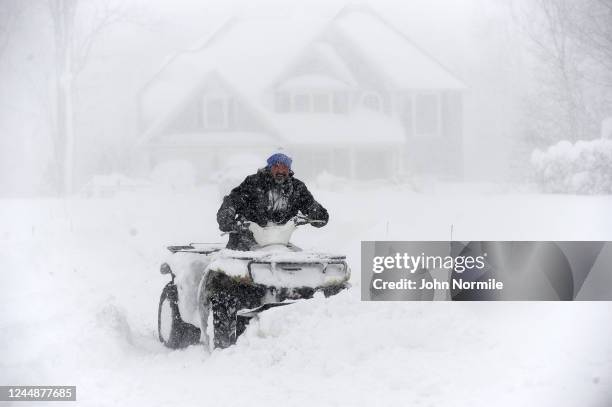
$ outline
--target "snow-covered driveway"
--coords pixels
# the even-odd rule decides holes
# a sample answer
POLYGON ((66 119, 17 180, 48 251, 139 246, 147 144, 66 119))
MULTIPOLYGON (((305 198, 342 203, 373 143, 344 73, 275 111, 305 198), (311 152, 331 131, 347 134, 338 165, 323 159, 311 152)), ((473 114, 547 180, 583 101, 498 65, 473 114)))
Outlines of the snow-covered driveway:
MULTIPOLYGON (((211 353, 199 346, 171 352, 158 342, 156 334, 157 302, 166 278, 157 272, 167 244, 219 240, 214 220, 219 198, 214 187, 176 194, 148 193, 103 200, 0 200, 0 287, 0 384, 76 384, 78 405, 219 406, 367 406, 410 405, 435 406, 608 406, 612 400, 612 303, 360 303, 358 287, 328 299, 319 298, 268 311, 253 322, 235 347, 211 353)), ((359 240, 449 240, 451 223, 457 240, 612 240, 612 198, 525 194, 485 194, 445 191, 417 194, 400 188, 346 189, 340 192, 312 191, 329 210, 333 219, 325 229, 304 229, 295 234, 295 243, 307 248, 326 248, 347 253, 353 269, 353 284, 359 284, 359 240)))

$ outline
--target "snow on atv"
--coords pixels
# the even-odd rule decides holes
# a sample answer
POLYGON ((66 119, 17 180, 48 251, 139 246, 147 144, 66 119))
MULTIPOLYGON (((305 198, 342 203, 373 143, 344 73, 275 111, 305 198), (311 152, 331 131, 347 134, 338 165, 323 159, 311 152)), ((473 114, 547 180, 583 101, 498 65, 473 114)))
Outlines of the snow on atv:
POLYGON ((334 295, 349 285, 350 270, 345 256, 304 251, 289 242, 292 233, 298 226, 318 222, 298 215, 285 224, 268 223, 264 228, 253 222, 246 223, 258 244, 249 251, 226 250, 222 244, 191 243, 185 246, 168 246, 171 256, 161 267, 161 274, 170 274, 171 280, 164 288, 161 295, 158 312, 158 333, 160 341, 169 348, 182 348, 202 341, 207 347, 209 343, 209 317, 212 316, 212 330, 214 348, 225 348, 235 343, 239 335, 244 332, 250 319, 259 313, 273 307, 291 304, 295 300, 311 298, 315 292, 321 292, 326 296, 334 295))

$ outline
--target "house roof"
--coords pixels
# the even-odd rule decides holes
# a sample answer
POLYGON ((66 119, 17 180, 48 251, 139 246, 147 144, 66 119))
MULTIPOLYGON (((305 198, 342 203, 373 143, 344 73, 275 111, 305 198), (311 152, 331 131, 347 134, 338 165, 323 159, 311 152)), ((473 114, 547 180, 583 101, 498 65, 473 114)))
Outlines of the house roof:
MULTIPOLYGON (((406 37, 370 10, 345 8, 331 20, 280 17, 234 18, 229 20, 199 46, 194 49, 180 53, 169 59, 162 69, 147 83, 140 94, 141 117, 144 130, 140 142, 146 142, 189 101, 198 85, 211 75, 216 75, 226 82, 254 113, 270 125, 273 132, 284 138, 300 132, 285 124, 292 115, 278 115, 265 105, 266 92, 309 45, 327 58, 338 78, 334 85, 350 87, 356 85, 350 69, 328 44, 317 42, 317 37, 327 29, 337 29, 350 41, 361 50, 365 57, 397 88, 416 89, 464 89, 464 85, 434 60, 419 49, 406 37)), ((300 86, 316 77, 294 78, 294 83, 288 84, 300 86)))
POLYGON ((141 112, 146 131, 155 123, 159 122, 174 106, 184 103, 191 95, 193 90, 211 73, 216 73, 240 92, 242 98, 246 99, 250 107, 260 106, 265 89, 285 67, 288 61, 296 57, 323 26, 323 22, 301 19, 261 18, 247 19, 231 19, 210 40, 198 49, 181 53, 174 58, 147 84, 141 95, 141 112))
POLYGON ((467 88, 464 84, 447 70, 438 62, 415 44, 406 36, 379 16, 374 16, 366 12, 351 12, 341 14, 334 22, 335 27, 357 46, 372 63, 399 89, 444 89, 461 90, 467 88))

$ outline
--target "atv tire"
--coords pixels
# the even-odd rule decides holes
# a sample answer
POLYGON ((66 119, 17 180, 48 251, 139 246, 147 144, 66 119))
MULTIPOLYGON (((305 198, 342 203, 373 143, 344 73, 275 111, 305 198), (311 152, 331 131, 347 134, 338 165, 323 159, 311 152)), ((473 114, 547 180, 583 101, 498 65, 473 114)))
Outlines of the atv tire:
POLYGON ((254 308, 262 305, 262 300, 267 292, 263 286, 254 285, 249 282, 231 277, 219 271, 211 271, 208 276, 206 282, 207 303, 209 304, 213 319, 213 342, 214 348, 226 348, 236 343, 237 338, 246 330, 250 317, 244 317, 236 315, 238 311, 245 308, 254 308))
POLYGON ((213 342, 215 348, 226 348, 236 343, 237 337, 245 331, 248 319, 238 317, 237 312, 239 308, 239 302, 237 298, 226 292, 217 292, 211 296, 211 306, 213 317, 213 327, 214 335, 213 342))
POLYGON ((178 305, 178 291, 176 285, 170 281, 164 288, 160 297, 158 312, 158 332, 159 340, 167 347, 173 349, 183 348, 198 343, 200 339, 201 330, 197 327, 182 320, 178 305))

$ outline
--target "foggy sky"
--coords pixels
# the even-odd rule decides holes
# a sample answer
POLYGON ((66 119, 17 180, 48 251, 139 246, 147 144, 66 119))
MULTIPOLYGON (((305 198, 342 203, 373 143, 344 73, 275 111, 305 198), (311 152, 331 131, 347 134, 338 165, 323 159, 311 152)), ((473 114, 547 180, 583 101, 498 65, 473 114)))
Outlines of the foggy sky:
MULTIPOLYGON (((134 95, 142 84, 153 75, 169 55, 190 48, 232 15, 303 16, 328 20, 345 5, 345 1, 199 1, 138 1, 110 2, 101 0, 88 3, 77 16, 76 34, 86 33, 95 19, 95 6, 102 4, 119 5, 124 15, 121 20, 109 26, 96 38, 84 69, 78 76, 76 93, 77 151, 90 162, 98 158, 100 150, 110 156, 129 147, 133 140, 124 130, 133 119, 134 95)), ((367 3, 427 51, 467 84, 465 146, 467 162, 466 173, 469 178, 502 177, 507 175, 508 144, 518 132, 523 89, 528 88, 528 57, 512 25, 512 16, 506 3, 486 0, 406 1, 376 0, 367 3)), ((24 2, 2 2, 3 13, 10 13, 18 6, 20 15, 0 57, 0 190, 30 193, 45 183, 45 173, 51 152, 50 133, 52 118, 49 112, 53 97, 52 75, 54 62, 51 22, 44 1, 29 0, 24 2)), ((88 171, 78 167, 75 171, 88 171)))

